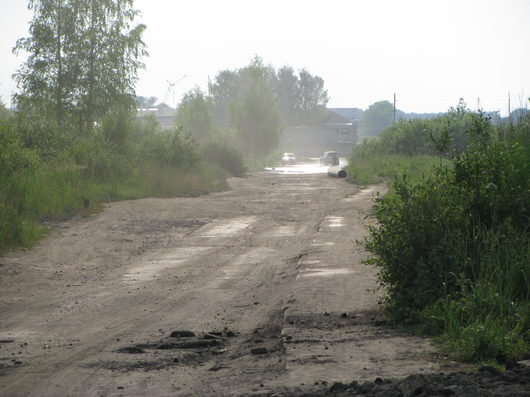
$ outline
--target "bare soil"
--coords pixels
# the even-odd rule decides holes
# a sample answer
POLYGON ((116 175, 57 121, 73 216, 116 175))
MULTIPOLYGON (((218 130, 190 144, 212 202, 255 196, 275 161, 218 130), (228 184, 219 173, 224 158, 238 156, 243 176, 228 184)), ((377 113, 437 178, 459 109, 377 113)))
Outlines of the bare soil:
POLYGON ((127 396, 354 395, 372 393, 391 383, 382 379, 394 378, 403 382, 408 375, 449 373, 468 369, 440 354, 428 340, 387 327, 379 310, 380 296, 375 269, 360 262, 367 255, 356 241, 364 239, 374 194, 385 189, 377 185, 363 191, 341 179, 328 178, 325 174, 285 175, 262 172, 243 179, 230 179, 231 191, 195 198, 148 199, 108 204, 102 212, 91 217, 60 223, 35 249, 11 252, 0 259, 0 396, 127 396), (365 383, 379 386, 361 390, 357 386, 365 383))

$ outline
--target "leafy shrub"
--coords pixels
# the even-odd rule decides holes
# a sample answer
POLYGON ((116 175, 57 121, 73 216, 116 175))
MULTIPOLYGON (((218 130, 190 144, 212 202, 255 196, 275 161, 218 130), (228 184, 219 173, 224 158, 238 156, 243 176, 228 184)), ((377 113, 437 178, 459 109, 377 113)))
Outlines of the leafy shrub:
POLYGON ((115 181, 124 180, 132 173, 134 157, 132 159, 129 153, 125 153, 115 150, 114 146, 101 132, 97 131, 93 135, 80 137, 76 141, 75 145, 71 148, 71 152, 76 164, 86 178, 101 181, 115 181))
POLYGON ((25 203, 24 199, 27 195, 27 186, 23 183, 26 175, 32 175, 39 164, 39 159, 34 151, 23 147, 21 140, 15 133, 12 123, 8 122, 0 122, 0 251, 8 246, 15 244, 27 244, 39 232, 29 225, 22 215, 24 211, 28 209, 25 203))
POLYGON ((453 167, 436 166, 430 175, 417 182, 411 182, 405 177, 396 178, 391 192, 374 206, 374 214, 379 224, 371 228, 366 247, 375 255, 368 261, 380 267, 379 279, 386 289, 389 312, 396 321, 422 323, 423 330, 433 333, 443 333, 453 348, 461 352, 463 358, 471 360, 500 359, 504 356, 520 354, 530 347, 529 321, 530 303, 530 177, 530 129, 528 124, 522 123, 500 140, 497 131, 491 127, 487 118, 479 113, 470 116, 471 126, 467 150, 461 154, 454 152, 453 167))
POLYGON ((241 153, 236 149, 222 143, 215 142, 211 142, 202 147, 201 151, 203 159, 213 165, 220 167, 232 176, 241 177, 245 175, 247 170, 246 171, 241 153))
POLYGON ((146 125, 139 133, 137 155, 140 162, 147 160, 147 161, 164 166, 168 165, 177 168, 189 169, 197 166, 200 161, 200 157, 197 151, 197 145, 193 139, 188 135, 183 134, 181 128, 176 128, 168 130, 162 130, 156 125, 146 125))
POLYGON ((45 230, 38 224, 45 219, 54 219, 95 210, 100 202, 105 201, 152 196, 198 195, 226 188, 224 181, 225 174, 217 168, 203 164, 194 141, 178 129, 162 131, 156 122, 136 123, 128 112, 116 112, 106 118, 100 126, 89 132, 75 133, 73 129, 57 129, 50 123, 20 115, 0 124, 0 251, 21 245, 29 245, 41 236, 45 230))
POLYGON ((470 136, 466 132, 473 128, 475 115, 465 107, 465 103, 461 101, 456 108, 451 108, 448 113, 429 120, 402 120, 390 125, 382 132, 378 138, 366 139, 353 150, 353 157, 379 154, 394 154, 410 156, 423 155, 433 155, 438 154, 446 157, 453 153, 459 154, 464 152, 470 140, 470 136))

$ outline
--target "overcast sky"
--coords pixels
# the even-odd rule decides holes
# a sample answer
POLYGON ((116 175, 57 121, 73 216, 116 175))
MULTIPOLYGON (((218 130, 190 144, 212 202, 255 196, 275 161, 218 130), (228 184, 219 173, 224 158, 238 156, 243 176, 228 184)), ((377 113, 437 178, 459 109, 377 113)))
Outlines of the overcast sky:
MULTIPOLYGON (((506 115, 509 92, 513 107, 527 106, 530 93, 530 0, 254 0, 135 0, 135 6, 143 12, 138 21, 148 25, 144 37, 150 56, 145 59, 146 70, 141 71, 136 94, 156 97, 174 106, 185 92, 196 86, 206 89, 208 77, 213 79, 220 70, 244 67, 256 53, 268 64, 278 67, 288 64, 296 70, 303 68, 323 78, 330 97, 328 107, 358 107, 364 109, 378 100, 391 100, 397 94, 397 107, 407 112, 441 112, 456 104, 462 96, 470 108, 476 109, 478 100, 485 110, 499 110, 506 115), (169 83, 176 83, 173 90, 168 90, 169 83)), ((0 0, 0 97, 7 105, 16 87, 10 78, 25 58, 11 55, 11 50, 17 39, 27 35, 27 27, 31 16, 25 0, 0 0)))

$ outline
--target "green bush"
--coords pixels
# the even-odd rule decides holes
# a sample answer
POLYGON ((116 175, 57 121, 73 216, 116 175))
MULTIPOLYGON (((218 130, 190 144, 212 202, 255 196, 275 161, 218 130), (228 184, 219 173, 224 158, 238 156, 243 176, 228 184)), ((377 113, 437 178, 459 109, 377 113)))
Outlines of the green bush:
POLYGON ((179 129, 161 130, 157 122, 139 123, 134 121, 129 112, 118 112, 107 117, 99 127, 87 132, 77 133, 72 129, 58 129, 44 120, 18 115, 0 123, 0 251, 22 245, 30 245, 47 230, 39 226, 43 220, 60 219, 78 213, 84 214, 96 210, 101 202, 114 200, 155 196, 159 197, 197 195, 226 188, 225 175, 216 167, 201 162, 196 143, 179 129))
POLYGON ((429 120, 401 120, 388 126, 377 138, 365 139, 362 144, 354 148, 353 157, 364 155, 382 155, 391 154, 411 156, 422 155, 441 155, 446 157, 453 153, 461 154, 465 150, 470 141, 470 136, 466 132, 474 127, 475 114, 467 110, 462 100, 456 108, 451 108, 448 113, 429 120))
POLYGON ((215 142, 211 142, 202 147, 201 153, 204 160, 213 165, 220 167, 232 176, 241 177, 246 175, 246 170, 241 153, 236 149, 222 143, 215 142))
POLYGON ((469 117, 471 124, 467 149, 461 154, 454 152, 452 167, 437 165, 430 175, 412 183, 405 177, 396 178, 390 193, 373 206, 378 225, 372 227, 365 246, 374 254, 368 262, 378 265, 380 282, 385 286, 388 311, 395 321, 420 324, 424 331, 443 335, 464 359, 475 360, 501 359, 507 356, 520 354, 530 348, 529 320, 530 274, 530 127, 524 121, 506 134, 504 140, 481 113, 469 117))

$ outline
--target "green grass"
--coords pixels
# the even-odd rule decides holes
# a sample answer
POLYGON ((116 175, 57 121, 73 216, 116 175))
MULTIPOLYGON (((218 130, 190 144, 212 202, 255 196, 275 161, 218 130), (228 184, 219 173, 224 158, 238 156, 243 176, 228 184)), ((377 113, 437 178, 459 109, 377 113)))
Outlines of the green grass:
POLYGON ((23 170, 3 180, 0 196, 0 252, 19 246, 29 247, 46 235, 47 229, 43 226, 43 221, 64 219, 77 214, 85 215, 99 211, 102 202, 150 197, 196 196, 226 189, 225 174, 209 166, 203 164, 192 169, 178 169, 173 167, 145 164, 133 172, 132 176, 123 181, 108 178, 103 181, 84 175, 81 169, 50 169, 40 168, 23 170))
POLYGON ((432 167, 442 164, 449 165, 446 160, 442 160, 438 157, 426 155, 418 156, 410 156, 395 154, 377 154, 365 155, 354 153, 348 166, 348 178, 353 182, 362 186, 365 186, 383 181, 390 181, 406 173, 408 179, 414 182, 421 180, 423 176, 430 174, 432 167))

